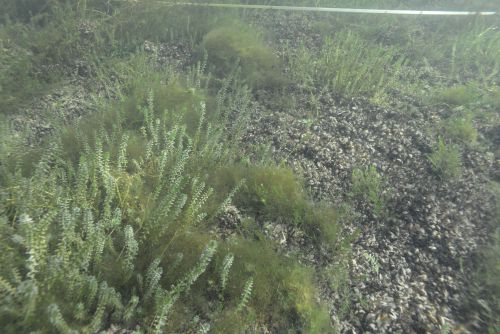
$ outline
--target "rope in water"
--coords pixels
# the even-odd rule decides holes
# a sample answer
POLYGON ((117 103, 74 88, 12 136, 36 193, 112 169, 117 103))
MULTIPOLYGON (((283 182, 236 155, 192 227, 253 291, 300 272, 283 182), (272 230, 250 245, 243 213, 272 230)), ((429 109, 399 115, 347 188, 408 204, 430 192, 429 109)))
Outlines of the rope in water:
MULTIPOLYGON (((304 11, 327 12, 346 13, 369 14, 381 14, 404 15, 419 15, 442 16, 488 16, 498 14, 494 11, 447 11, 439 10, 435 11, 427 10, 397 10, 375 9, 336 8, 322 7, 281 6, 271 5, 256 5, 234 4, 202 3, 183 3, 156 1, 158 3, 162 3, 166 5, 177 6, 197 6, 204 7, 227 8, 254 9, 287 10, 285 11, 304 11)), ((121 0, 128 2, 139 2, 136 0, 121 0)))

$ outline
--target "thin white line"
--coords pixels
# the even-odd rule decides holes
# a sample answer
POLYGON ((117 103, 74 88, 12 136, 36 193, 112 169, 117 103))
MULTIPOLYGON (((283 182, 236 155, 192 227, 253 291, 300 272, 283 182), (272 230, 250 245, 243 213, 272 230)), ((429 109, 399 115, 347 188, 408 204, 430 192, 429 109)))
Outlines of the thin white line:
POLYGON ((262 5, 225 4, 207 3, 171 3, 165 2, 166 4, 193 6, 215 7, 220 8, 233 8, 256 9, 272 9, 277 10, 300 11, 336 12, 343 13, 354 13, 377 14, 413 15, 432 15, 437 16, 441 15, 454 16, 464 16, 479 15, 484 16, 497 14, 493 11, 437 11, 415 10, 396 10, 374 9, 363 9, 341 8, 315 7, 284 6, 262 5))

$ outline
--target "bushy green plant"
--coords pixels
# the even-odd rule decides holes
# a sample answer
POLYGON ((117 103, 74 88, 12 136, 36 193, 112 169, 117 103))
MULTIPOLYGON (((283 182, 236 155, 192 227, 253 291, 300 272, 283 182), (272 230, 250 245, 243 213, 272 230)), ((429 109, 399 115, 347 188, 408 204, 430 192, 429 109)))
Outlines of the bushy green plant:
MULTIPOLYGON (((205 93, 198 85, 192 86, 173 75, 157 71, 142 60, 129 62, 127 67, 138 74, 121 81, 120 99, 97 104, 101 110, 72 126, 66 126, 49 139, 40 157, 22 174, 16 162, 0 166, 3 187, 0 193, 0 323, 5 324, 4 332, 23 332, 29 329, 51 332, 94 332, 110 328, 133 329, 151 332, 178 332, 215 330, 237 332, 251 330, 255 319, 262 329, 272 323, 275 328, 319 333, 328 332, 330 324, 327 308, 316 300, 317 292, 313 271, 276 253, 267 240, 239 239, 236 243, 216 241, 217 237, 205 228, 231 200, 247 171, 246 167, 228 168, 230 179, 217 184, 206 173, 225 170, 220 167, 233 162, 231 145, 237 144, 236 124, 247 108, 248 91, 239 89, 224 90, 215 98, 211 118, 214 124, 207 124, 204 106, 205 93), (186 110, 196 114, 193 124, 186 126, 186 110), (228 116, 238 105, 238 115, 228 116)), ((239 189, 245 194, 239 200, 248 201, 249 209, 271 219, 281 219, 298 225, 309 226, 311 236, 328 239, 335 247, 338 227, 333 209, 313 205, 290 169, 258 166, 251 174, 249 187, 239 189), (295 210, 287 200, 291 200, 299 209, 291 214, 286 210, 295 210)), ((17 159, 5 141, 0 154, 17 159)))
MULTIPOLYGON (((203 119, 203 109, 199 109, 198 125, 190 135, 180 117, 174 118, 176 108, 184 107, 175 94, 159 99, 154 96, 156 82, 151 80, 145 100, 139 100, 133 112, 127 108, 126 97, 103 108, 108 112, 95 114, 94 118, 63 131, 62 136, 53 137, 33 170, 26 177, 19 173, 15 164, 0 168, 5 187, 1 192, 0 205, 2 252, 0 269, 2 301, 0 320, 6 332, 25 332, 29 327, 51 332, 95 332, 113 325, 129 328, 137 327, 153 332, 161 332, 173 325, 165 320, 170 316, 180 316, 176 306, 207 269, 216 250, 216 243, 205 237, 203 245, 193 241, 202 239, 188 238, 198 247, 180 248, 178 241, 209 217, 213 217, 217 209, 206 205, 213 192, 206 182, 204 170, 230 160, 224 143, 223 118, 211 127, 203 119), (154 105, 158 101, 163 103, 167 110, 160 110, 154 105), (167 269, 177 262, 178 270, 172 272, 167 269), (139 147, 130 151, 129 142, 139 147)), ((226 100, 222 98, 220 108, 224 108, 226 100)), ((163 83, 168 91, 172 91, 168 83, 163 83)))
POLYGON ((453 117, 445 121, 444 127, 447 137, 455 141, 462 143, 466 145, 471 145, 476 143, 478 134, 473 124, 471 115, 466 115, 463 117, 453 117))
POLYGON ((428 157, 428 159, 434 172, 443 180, 451 180, 456 178, 460 175, 461 163, 461 156, 460 152, 458 148, 452 145, 447 145, 443 139, 439 138, 438 142, 435 147, 432 153, 428 157))
POLYGON ((241 73, 242 79, 255 88, 267 88, 271 89, 283 85, 284 79, 280 71, 281 66, 279 60, 273 53, 272 49, 265 44, 258 36, 255 31, 241 24, 232 24, 214 29, 204 36, 202 45, 208 54, 209 68, 218 78, 225 77, 236 69, 237 64, 241 67, 241 73))
POLYGON ((291 224, 298 225, 302 223, 300 213, 307 204, 305 200, 305 194, 300 181, 290 168, 274 167, 263 167, 261 168, 250 168, 246 174, 246 182, 244 188, 239 195, 239 202, 248 201, 251 207, 264 216, 264 219, 289 219, 291 224))
POLYGON ((310 238, 318 242, 322 242, 331 247, 337 247, 339 228, 337 221, 337 215, 334 209, 326 205, 314 204, 303 187, 302 181, 290 168, 273 166, 256 166, 248 167, 236 165, 231 167, 224 167, 214 175, 214 183, 216 188, 229 190, 244 179, 244 184, 234 198, 235 205, 260 220, 267 220, 279 222, 299 227, 305 231, 310 238))
MULTIPOLYGON (((272 332, 279 332, 298 331, 310 333, 322 333, 329 332, 331 328, 328 312, 325 306, 317 301, 318 291, 314 283, 315 279, 314 271, 310 268, 305 267, 288 258, 278 255, 272 248, 269 241, 263 240, 249 240, 239 239, 227 245, 229 249, 234 255, 235 261, 231 270, 226 292, 226 298, 233 299, 241 295, 242 286, 251 276, 253 283, 252 295, 247 304, 247 310, 236 317, 246 321, 249 330, 258 331, 266 327, 272 332)), ((224 333, 235 329, 233 314, 225 314, 215 324, 216 332, 224 333)))
POLYGON ((382 178, 375 166, 372 165, 365 169, 361 169, 357 168, 352 171, 351 182, 352 182, 350 195, 355 198, 367 200, 373 207, 373 210, 376 215, 380 215, 384 210, 386 198, 385 199, 382 178))
POLYGON ((478 101, 479 97, 475 88, 471 86, 463 85, 458 85, 439 90, 435 96, 434 95, 434 100, 438 102, 447 104, 453 106, 464 106, 478 101))
POLYGON ((500 111, 500 86, 494 86, 489 92, 486 98, 486 103, 487 103, 492 106, 494 110, 499 111, 500 111))
MULTIPOLYGON (((160 265, 171 241, 204 218, 203 205, 211 191, 195 176, 183 176, 183 171, 190 156, 189 146, 182 144, 184 135, 181 128, 176 127, 160 136, 160 131, 149 127, 144 134, 146 141, 146 152, 143 158, 136 162, 137 168, 132 174, 123 170, 126 150, 120 150, 117 157, 110 156, 109 148, 110 142, 106 134, 96 137, 94 147, 86 147, 76 168, 62 160, 57 143, 38 163, 32 183, 6 191, 1 203, 9 203, 3 212, 4 225, 2 239, 6 240, 6 251, 2 260, 2 280, 15 290, 3 304, 2 323, 9 324, 7 331, 24 331, 32 326, 45 330, 93 332, 111 325, 110 321, 129 326, 131 322, 155 332, 161 332, 168 314, 179 296, 188 289, 206 269, 215 250, 215 244, 209 244, 196 265, 167 290, 162 287, 160 265), (11 234, 19 235, 19 240, 8 242, 11 234), (186 193, 187 186, 197 190, 192 193, 186 193)), ((126 147, 126 140, 121 138, 122 145, 126 147)))
MULTIPOLYGON (((205 104, 206 99, 201 89, 192 88, 188 88, 177 80, 174 80, 167 84, 155 81, 151 88, 154 99, 155 113, 167 113, 170 122, 173 122, 178 119, 188 127, 188 132, 192 135, 197 129, 200 119, 200 105, 205 104)), ((132 115, 140 115, 138 109, 147 103, 149 92, 145 91, 144 86, 133 86, 130 94, 124 102, 124 108, 132 115)))

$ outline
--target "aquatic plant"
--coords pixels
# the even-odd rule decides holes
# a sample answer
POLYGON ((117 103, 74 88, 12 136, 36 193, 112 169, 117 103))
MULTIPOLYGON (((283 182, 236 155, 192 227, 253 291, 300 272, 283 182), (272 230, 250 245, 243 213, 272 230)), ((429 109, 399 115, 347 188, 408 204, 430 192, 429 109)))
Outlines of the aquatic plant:
POLYGON ((478 101, 479 97, 477 91, 474 87, 466 85, 458 85, 439 90, 434 97, 434 100, 437 102, 444 103, 453 106, 464 106, 478 101))
POLYGON ((33 94, 41 89, 42 83, 30 77, 33 67, 33 65, 29 55, 29 51, 19 47, 12 42, 3 39, 3 35, 0 39, 0 50, 3 50, 0 54, 0 113, 5 114, 13 112, 16 105, 20 103, 23 97, 33 94), (10 79, 14 77, 18 79, 14 81, 10 79))
POLYGON ((267 327, 277 331, 302 330, 309 333, 319 333, 331 330, 330 320, 325 305, 317 301, 318 290, 314 283, 315 277, 313 269, 303 266, 292 260, 275 252, 269 240, 246 240, 239 238, 227 245, 235 258, 231 271, 231 276, 226 289, 226 298, 230 300, 239 300, 237 306, 240 306, 251 282, 252 284, 251 297, 245 304, 247 309, 237 315, 227 313, 219 319, 214 325, 218 332, 226 332, 231 329, 237 329, 234 323, 233 315, 255 329, 267 327))
POLYGON ((260 221, 273 221, 299 227, 314 241, 325 245, 334 248, 338 245, 340 227, 337 221, 337 213, 331 206, 313 203, 305 190, 301 179, 288 167, 271 166, 245 166, 238 165, 230 167, 225 167, 215 173, 212 181, 215 188, 228 190, 236 186, 242 179, 246 180, 234 199, 235 205, 260 221))
POLYGON ((309 89, 315 87, 332 89, 340 95, 347 97, 360 96, 367 96, 377 99, 382 99, 386 89, 397 80, 398 71, 403 64, 403 58, 397 55, 396 50, 367 42, 354 32, 349 30, 338 33, 332 38, 326 38, 317 56, 303 46, 296 57, 292 59, 292 77, 302 88, 309 89))
POLYGON ((474 272, 471 274, 468 286, 467 297, 465 301, 464 309, 468 310, 473 309, 477 309, 481 320, 481 328, 488 333, 497 333, 500 329, 500 321, 496 315, 500 310, 500 284, 497 278, 500 274, 500 183, 496 182, 491 182, 489 189, 495 198, 495 207, 493 215, 487 225, 491 228, 491 240, 486 244, 481 246, 478 253, 478 258, 475 263, 476 267, 474 272))
POLYGON ((428 159, 434 172, 443 180, 451 180, 456 178, 460 175, 461 161, 461 156, 460 152, 458 148, 452 145, 447 145, 443 139, 440 137, 432 153, 428 157, 428 159))
MULTIPOLYGON (((146 147, 152 147, 151 153, 138 162, 138 172, 128 174, 119 168, 124 157, 111 158, 106 147, 111 142, 100 136, 96 138, 94 147, 87 147, 76 169, 59 158, 60 146, 56 145, 43 156, 35 169, 36 181, 21 188, 16 188, 16 184, 8 184, 9 190, 2 195, 3 210, 2 215, 2 239, 6 241, 2 261, 2 282, 13 289, 4 302, 1 323, 7 324, 6 331, 21 331, 36 324, 36 328, 48 330, 94 332, 109 325, 106 315, 113 314, 114 322, 127 323, 131 320, 141 327, 160 332, 171 309, 179 296, 188 289, 206 269, 215 251, 216 244, 210 242, 198 261, 178 282, 167 290, 159 284, 152 285, 153 268, 141 273, 147 265, 163 258, 168 249, 167 245, 180 233, 191 225, 197 223, 203 216, 196 208, 201 208, 211 190, 202 188, 199 195, 188 196, 183 190, 189 182, 195 186, 198 181, 195 177, 189 179, 181 174, 189 155, 189 148, 180 144, 177 151, 168 151, 168 138, 182 138, 182 133, 175 128, 159 138, 157 149, 153 144, 154 132, 147 132, 146 147), (150 196, 145 172, 169 179, 168 189, 162 189, 165 182, 158 182, 150 196), (174 227, 173 220, 158 225, 158 218, 168 216, 175 220, 182 219, 182 223, 174 227), (163 169, 166 154, 171 155, 174 163, 163 169), (7 242, 11 235, 19 235, 18 241, 7 242), (42 195, 41 189, 51 195, 42 195), (147 299, 151 294, 157 299, 147 299), (22 269, 27 264, 28 272, 22 269), (40 194, 31 197, 32 192, 40 194), (36 207, 44 207, 42 212, 36 207), (129 310, 127 304, 133 305, 129 310)), ((161 274, 159 270, 155 281, 159 282, 161 274)))
POLYGON ((486 103, 492 106, 494 110, 500 110, 500 87, 498 86, 493 86, 489 91, 486 98, 486 103))
MULTIPOLYGON (((0 195, 0 237, 3 241, 0 274, 2 305, 0 320, 6 332, 22 332, 35 327, 40 330, 70 332, 95 332, 113 325, 129 328, 135 327, 153 332, 176 331, 175 327, 187 317, 177 310, 184 294, 192 290, 201 275, 207 271, 217 248, 216 236, 195 237, 195 231, 219 208, 206 205, 214 190, 207 185, 203 171, 229 159, 229 145, 224 144, 223 119, 211 127, 204 119, 199 97, 192 97, 190 90, 171 83, 155 81, 154 68, 150 67, 140 92, 132 85, 125 85, 129 92, 119 100, 98 103, 105 111, 95 113, 91 118, 63 128, 50 139, 32 168, 22 175, 16 163, 1 166, 1 179, 4 186, 0 195), (188 131, 182 112, 192 105, 193 112, 198 112, 197 126, 188 131), (157 98, 156 92, 165 94, 157 98), (136 107, 131 107, 131 97, 136 107)), ((2 145, 2 160, 9 155, 12 148, 2 145)), ((223 112, 227 100, 221 100, 219 111, 223 112)), ((243 304, 249 301, 248 287, 243 304)))
POLYGON ((209 67, 210 71, 220 78, 225 77, 235 70, 238 65, 241 67, 241 77, 255 89, 262 88, 273 88, 280 87, 284 82, 279 59, 275 56, 271 48, 265 44, 263 40, 259 38, 256 32, 247 27, 242 24, 234 24, 214 29, 204 36, 202 44, 208 55, 209 67))
POLYGON ((386 199, 384 193, 382 178, 375 166, 372 165, 364 169, 355 168, 352 172, 351 181, 352 183, 350 195, 355 198, 367 200, 373 207, 373 212, 377 215, 382 214, 385 206, 386 199))
POLYGON ((498 56, 500 49, 500 34, 498 34, 498 28, 494 25, 486 25, 479 21, 469 25, 464 33, 456 37, 450 49, 449 60, 449 73, 451 78, 455 78, 462 82, 468 82, 462 79, 470 75, 477 78, 480 83, 484 85, 490 85, 499 84, 498 76, 500 69, 500 60, 498 56))
MULTIPOLYGON (((62 125, 37 150, 40 156, 22 163, 30 166, 21 172, 18 156, 10 154, 13 148, 3 142, 1 154, 17 160, 1 166, 0 180, 6 186, 0 194, 0 246, 0 293, 2 300, 0 320, 6 332, 22 332, 29 328, 58 332, 94 332, 111 328, 134 329, 153 332, 206 331, 210 328, 229 328, 238 333, 258 319, 261 326, 268 326, 274 318, 276 328, 323 332, 330 327, 327 308, 316 300, 317 293, 313 271, 276 253, 266 241, 242 240, 236 245, 220 241, 216 235, 207 232, 207 225, 213 225, 221 207, 230 202, 236 186, 213 188, 207 174, 233 162, 239 121, 235 117, 245 117, 249 92, 239 86, 224 87, 211 104, 205 103, 207 93, 196 82, 158 70, 141 55, 116 65, 119 87, 112 90, 119 92, 117 100, 95 102, 99 110, 74 124, 62 125), (269 293, 269 280, 276 283, 279 293, 269 293), (264 301, 266 306, 262 309, 258 301, 264 301), (236 108, 238 115, 229 114, 236 108), (288 277, 291 270, 295 277, 288 277)), ((276 219, 294 218, 293 223, 315 226, 312 235, 322 238, 328 235, 334 248, 338 226, 333 211, 327 208, 317 212, 291 170, 286 170, 282 179, 267 188, 251 181, 252 197, 257 209, 276 219), (306 223, 300 223, 297 214, 287 215, 287 190, 294 191, 296 204, 308 206, 302 214, 306 223), (313 223, 316 216, 324 225, 313 223)), ((255 168, 256 180, 268 181, 279 174, 271 169, 267 171, 255 168)))
MULTIPOLYGON (((325 110, 322 89, 336 92, 340 97, 368 97, 371 102, 388 102, 387 95, 397 92, 391 102, 401 103, 400 98, 436 91, 438 102, 470 109, 481 96, 492 120, 496 121, 498 74, 498 30, 488 28, 482 18, 456 22, 417 24, 417 20, 337 15, 311 22, 315 35, 297 51, 285 48, 279 60, 272 49, 284 45, 240 21, 254 18, 241 11, 237 23, 222 22, 216 10, 167 5, 157 2, 62 1, 5 0, 0 21, 0 113, 12 113, 33 102, 35 97, 70 81, 90 91, 88 114, 75 122, 50 120, 54 128, 37 147, 26 148, 22 135, 7 135, 7 117, 0 119, 0 324, 4 332, 117 332, 122 331, 184 333, 302 332, 307 333, 331 333, 330 312, 343 321, 358 321, 351 307, 359 303, 367 310, 367 298, 351 290, 348 249, 355 237, 340 237, 340 221, 358 222, 361 216, 345 206, 343 217, 327 203, 314 203, 299 176, 287 167, 274 165, 274 157, 261 158, 275 153, 263 144, 246 157, 239 140, 253 97, 246 84, 259 91, 255 98, 272 112, 308 106, 311 113, 306 126, 322 119, 325 110), (334 259, 328 281, 339 302, 326 306, 320 299, 317 272, 323 267, 302 265, 288 245, 275 245, 261 227, 275 224, 301 236, 301 241, 316 248, 319 256, 334 259), (232 202, 242 215, 229 237, 218 236, 220 214, 232 202), (286 70, 305 94, 283 95, 279 89, 290 82, 281 75, 286 70), (208 63, 188 64, 192 50, 208 55, 208 63), (141 53, 146 40, 165 52, 141 53), (173 43, 177 48, 174 56, 162 47, 173 43), (471 82, 476 82, 473 97, 467 90, 471 82), (449 91, 438 87, 444 83, 455 86, 449 91), (266 163, 256 166, 252 161, 264 159, 266 163), (204 71, 210 69, 216 80, 204 71)), ((386 188, 383 177, 373 166, 353 170, 351 198, 368 205, 378 217, 385 212, 386 188)), ((497 243, 481 256, 485 263, 473 307, 484 311, 481 318, 495 331, 496 295, 497 243)), ((431 168, 444 181, 460 175, 460 150, 441 139, 428 158, 431 168)), ((452 143, 476 143, 480 115, 455 115, 442 123, 443 136, 452 143)), ((374 275, 381 269, 376 254, 360 253, 374 275)), ((375 6, 371 0, 339 1, 338 6, 375 6)), ((381 0, 378 5, 403 6, 396 0, 381 0)), ((273 4, 293 4, 288 0, 272 0, 273 4)), ((329 1, 317 0, 316 5, 332 5, 329 1)))
POLYGON ((478 134, 476 129, 472 121, 472 117, 470 114, 463 117, 458 116, 450 118, 444 122, 444 129, 447 137, 457 142, 467 145, 472 145, 476 143, 478 134))
MULTIPOLYGON (((74 3, 63 1, 48 1, 42 5, 37 1, 26 0, 16 1, 9 0, 4 2, 7 9, 1 20, 9 16, 5 23, 0 26, 0 100, 0 113, 14 113, 20 107, 30 103, 32 99, 63 85, 64 80, 76 75, 88 76, 104 69, 97 70, 95 64, 110 54, 112 29, 107 25, 99 24, 105 19, 100 11, 87 10, 82 2, 74 3)), ((90 6, 101 9, 96 1, 85 1, 90 6)))

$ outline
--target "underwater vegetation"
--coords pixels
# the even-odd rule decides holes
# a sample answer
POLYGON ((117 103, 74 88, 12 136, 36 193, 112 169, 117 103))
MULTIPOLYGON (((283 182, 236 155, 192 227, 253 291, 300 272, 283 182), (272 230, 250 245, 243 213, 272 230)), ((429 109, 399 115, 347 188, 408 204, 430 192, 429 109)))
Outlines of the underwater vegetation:
POLYGON ((239 66, 242 79, 248 84, 255 89, 261 89, 265 88, 269 89, 278 88, 284 84, 285 78, 281 72, 281 65, 279 60, 273 52, 255 32, 255 30, 241 24, 232 24, 216 28, 207 33, 203 38, 202 46, 208 54, 209 68, 219 79, 227 76, 239 66))
POLYGON ((476 102, 479 98, 477 91, 474 87, 465 85, 459 85, 446 88, 442 89, 438 92, 434 98, 437 102, 444 103, 453 106, 464 106, 476 102))
POLYGON ((399 68, 403 64, 404 58, 398 56, 396 49, 366 42, 356 33, 350 30, 337 32, 333 37, 326 37, 317 55, 313 55, 305 46, 301 47, 296 57, 292 61, 292 75, 302 88, 309 89, 314 87, 330 89, 345 96, 366 96, 377 99, 382 99, 386 89, 392 84, 398 74, 399 68))
POLYGON ((443 138, 439 138, 432 153, 427 157, 430 163, 433 170, 441 179, 450 180, 457 178, 460 174, 461 162, 461 154, 457 146, 453 145, 446 144, 443 138))
POLYGON ((493 108, 497 110, 497 111, 500 110, 500 87, 496 86, 495 86, 493 87, 492 87, 486 99, 487 103, 491 104, 493 108))
MULTIPOLYGON (((59 124, 53 136, 42 141, 41 146, 13 154, 16 140, 2 142, 2 156, 10 156, 9 163, 1 165, 1 251, 0 289, 2 300, 0 322, 6 332, 22 332, 34 327, 44 331, 92 333, 109 326, 151 332, 206 331, 211 328, 219 332, 251 330, 252 326, 295 329, 318 333, 328 331, 331 326, 327 307, 317 299, 314 270, 278 254, 269 241, 244 238, 254 227, 234 241, 223 241, 208 228, 216 223, 219 214, 230 201, 262 218, 306 226, 311 238, 319 242, 324 239, 335 249, 337 226, 333 209, 316 210, 296 176, 289 169, 273 167, 256 167, 234 168, 247 179, 238 193, 236 184, 212 187, 206 171, 223 171, 226 165, 233 166, 237 133, 236 128, 233 106, 238 105, 236 118, 245 118, 248 95, 244 88, 225 79, 219 93, 212 96, 200 84, 205 80, 200 66, 193 68, 185 75, 159 70, 143 55, 138 55, 113 61, 111 68, 116 78, 114 84, 107 82, 109 91, 119 92, 114 100, 96 99, 97 112, 70 124, 59 124)), ((252 38, 257 45, 256 49, 237 54, 249 84, 257 88, 272 67, 255 76, 254 70, 265 62, 277 65, 269 50, 252 38), (260 55, 258 65, 249 61, 256 53, 260 55)), ((221 80, 232 74, 220 72, 221 80)))
MULTIPOLYGON (((218 236, 205 232, 233 195, 219 187, 216 192, 227 197, 215 206, 209 201, 215 189, 208 185, 204 170, 217 169, 225 161, 231 161, 231 151, 223 148, 223 125, 220 117, 212 126, 205 122, 202 95, 193 96, 192 91, 175 82, 157 82, 153 70, 146 85, 130 86, 129 93, 120 100, 103 105, 105 112, 97 113, 73 126, 62 128, 59 140, 50 143, 28 174, 34 181, 21 187, 17 186, 25 177, 3 165, 2 182, 6 187, 2 195, 2 263, 1 281, 3 304, 0 318, 7 332, 23 331, 34 325, 47 330, 91 332, 113 324, 155 332, 186 330, 186 326, 201 328, 208 325, 202 321, 191 321, 194 314, 211 316, 214 328, 224 331, 230 328, 238 331, 257 322, 263 326, 270 322, 277 328, 302 328, 319 332, 330 326, 328 312, 316 299, 313 271, 279 255, 263 240, 217 241, 218 236), (196 116, 197 127, 189 130, 183 117, 188 109, 196 116), (234 259, 221 265, 212 264, 214 258, 234 259), (217 305, 209 305, 213 295, 219 298, 217 305), (18 235, 17 240, 9 240, 9 235, 18 235), (234 317, 242 321, 234 324, 234 317)), ((269 219, 295 219, 289 223, 300 224, 299 219, 315 212, 291 170, 260 168, 247 170, 248 186, 235 203, 240 204, 242 200, 269 219), (287 210, 301 204, 300 210, 290 215, 287 210), (287 202, 287 191, 294 192, 291 204, 287 202)), ((326 219, 321 222, 304 218, 304 223, 327 224, 326 219)))
POLYGON ((314 203, 303 187, 303 183, 290 168, 273 166, 257 166, 251 167, 237 166, 220 169, 214 177, 215 186, 220 189, 231 189, 244 179, 243 185, 233 199, 235 205, 249 215, 260 221, 276 221, 294 227, 301 228, 312 241, 334 248, 338 247, 340 227, 337 221, 337 214, 333 208, 326 205, 314 203))
MULTIPOLYGON (((359 246, 371 236, 371 222, 402 230, 409 224, 394 224, 401 213, 392 208, 393 190, 388 174, 396 163, 381 169, 369 163, 378 160, 359 154, 362 112, 374 128, 387 120, 426 125, 433 147, 415 130, 415 149, 432 181, 443 187, 462 187, 468 175, 494 178, 494 161, 483 153, 498 150, 500 38, 496 28, 481 18, 419 22, 415 20, 336 15, 303 17, 292 13, 281 16, 276 31, 254 22, 273 13, 167 6, 155 1, 112 2, 103 0, 69 1, 5 0, 0 19, 0 325, 3 333, 116 333, 331 333, 369 330, 369 313, 381 305, 378 291, 386 288, 374 280, 388 274, 388 264, 374 244, 359 246), (319 155, 303 159, 313 137, 330 163, 326 168, 319 155), (58 103, 67 85, 83 92, 68 104, 58 103), (484 166, 471 170, 470 156, 486 156, 484 166), (347 119, 336 136, 328 125, 347 119), (297 24, 300 34, 290 35, 287 24, 297 24), (278 127, 289 122, 299 124, 287 132, 278 127), (259 131, 252 132, 257 120, 267 124, 259 131), (336 154, 349 157, 336 167, 336 154), (318 182, 331 183, 317 192, 318 182), (334 179, 325 182, 324 170, 334 179), (492 172, 476 175, 481 168, 492 172), (290 138, 282 147, 281 137, 290 138)), ((491 244, 477 250, 478 264, 470 265, 473 279, 463 310, 477 310, 481 329, 498 332, 499 235, 497 213, 491 214, 491 244)), ((405 1, 337 1, 335 6, 411 6, 405 1)), ((274 0, 268 4, 332 6, 331 1, 300 1, 274 0)), ((382 160, 383 144, 372 153, 382 160)), ((402 165, 398 178, 412 168, 402 165)), ((498 197, 498 184, 493 183, 490 190, 498 197)), ((447 323, 435 327, 444 333, 447 323)), ((422 0, 418 4, 432 7, 430 2, 422 0)), ((375 319, 390 319, 384 313, 375 319)))
POLYGON ((444 130, 447 136, 451 139, 459 143, 467 145, 471 145, 476 144, 478 135, 477 131, 473 123, 472 116, 469 114, 462 117, 458 116, 452 117, 448 119, 444 122, 444 130))
POLYGON ((375 166, 372 165, 364 169, 357 168, 353 170, 351 180, 352 184, 351 193, 350 195, 356 198, 363 199, 369 202, 373 206, 373 210, 376 215, 380 215, 383 212, 386 200, 383 187, 383 181, 375 166))
POLYGON ((469 297, 466 302, 466 308, 473 308, 484 309, 485 313, 484 322, 486 326, 488 333, 497 333, 500 329, 500 321, 496 315, 500 310, 500 288, 498 278, 500 274, 500 261, 497 256, 500 252, 500 230, 499 226, 500 208, 500 184, 497 182, 492 182, 492 189, 496 204, 496 212, 491 224, 493 228, 493 242, 481 250, 478 256, 482 259, 478 263, 478 267, 474 273, 472 287, 468 293, 469 297))
MULTIPOLYGON (((234 255, 236 261, 229 276, 235 283, 229 282, 227 288, 229 297, 232 293, 237 296, 240 292, 239 282, 243 282, 253 276, 253 294, 248 304, 247 318, 248 322, 248 329, 252 328, 252 323, 262 324, 264 323, 271 324, 271 331, 293 330, 299 328, 304 331, 314 333, 320 333, 331 329, 328 310, 324 304, 317 301, 318 290, 314 283, 315 279, 314 271, 309 268, 300 265, 289 259, 278 256, 267 241, 234 240, 227 246, 234 255)), ((240 324, 235 324, 232 314, 226 314, 215 327, 217 332, 240 331, 240 324)), ((258 328, 254 325, 254 331, 258 328)))

